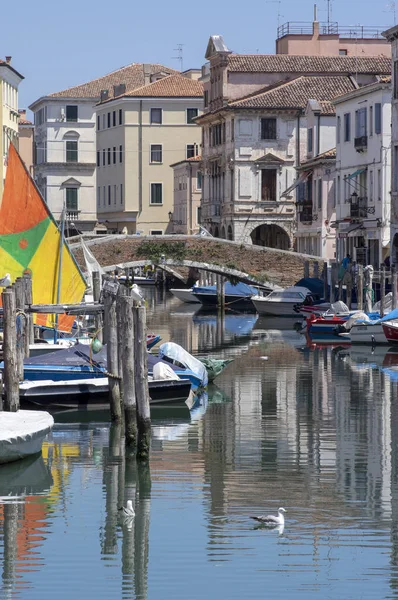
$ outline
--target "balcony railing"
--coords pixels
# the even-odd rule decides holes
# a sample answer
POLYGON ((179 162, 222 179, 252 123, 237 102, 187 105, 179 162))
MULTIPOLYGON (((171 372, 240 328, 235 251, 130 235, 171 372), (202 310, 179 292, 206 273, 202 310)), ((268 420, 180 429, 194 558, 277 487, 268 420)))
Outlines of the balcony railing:
POLYGON ((79 215, 80 211, 78 210, 74 210, 76 211, 67 211, 66 214, 66 220, 69 221, 74 221, 79 219, 79 215))
POLYGON ((369 214, 375 214, 375 206, 368 206, 367 201, 367 197, 358 197, 356 203, 351 203, 350 210, 350 215, 351 219, 366 219, 369 214))
POLYGON ((313 215, 312 211, 304 211, 300 213, 299 214, 299 221, 302 223, 308 223, 308 224, 312 223, 314 219, 313 220, 314 215, 313 215))
POLYGON ((364 136, 356 137, 354 141, 354 145, 355 149, 359 152, 364 150, 367 149, 368 142, 368 138, 365 134, 364 136))
MULTIPOLYGON (((385 27, 369 26, 339 26, 337 22, 321 23, 319 25, 319 31, 320 35, 338 35, 342 38, 349 39, 384 39, 382 33, 385 29, 385 27)), ((286 35, 313 35, 313 23, 309 22, 288 22, 278 27, 277 37, 278 39, 286 35)))

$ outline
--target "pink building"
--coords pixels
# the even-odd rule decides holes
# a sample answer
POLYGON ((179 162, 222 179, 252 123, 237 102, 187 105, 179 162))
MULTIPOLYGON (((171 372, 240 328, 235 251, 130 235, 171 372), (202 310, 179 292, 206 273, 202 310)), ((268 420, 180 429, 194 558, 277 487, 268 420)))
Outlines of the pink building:
POLYGON ((20 109, 19 111, 18 131, 19 141, 19 152, 31 176, 33 176, 34 162, 34 126, 32 122, 26 118, 26 109, 20 109))

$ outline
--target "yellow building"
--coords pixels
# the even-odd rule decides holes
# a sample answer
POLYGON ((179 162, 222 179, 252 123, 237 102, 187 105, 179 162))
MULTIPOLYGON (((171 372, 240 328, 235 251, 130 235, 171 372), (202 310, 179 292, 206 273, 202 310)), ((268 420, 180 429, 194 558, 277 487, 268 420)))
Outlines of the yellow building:
POLYGON ((151 75, 151 83, 129 92, 125 92, 126 86, 120 85, 111 98, 108 90, 103 90, 97 110, 97 212, 99 222, 105 224, 111 233, 163 234, 172 232, 174 181, 173 170, 170 165, 200 154, 201 128, 195 124, 195 119, 203 110, 203 87, 201 82, 197 81, 195 73, 167 74, 160 72, 151 75))
POLYGON ((0 59, 0 129, 1 133, 0 138, 0 202, 1 200, 6 170, 8 147, 11 140, 17 147, 18 135, 18 124, 19 120, 18 105, 18 87, 23 78, 11 65, 11 57, 7 56, 5 61, 0 59))

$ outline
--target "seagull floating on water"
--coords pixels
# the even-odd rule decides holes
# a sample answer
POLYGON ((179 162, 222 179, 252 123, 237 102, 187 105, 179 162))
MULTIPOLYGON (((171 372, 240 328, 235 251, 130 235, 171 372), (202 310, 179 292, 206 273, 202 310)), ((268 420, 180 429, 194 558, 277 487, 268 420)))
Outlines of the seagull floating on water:
POLYGON ((127 505, 128 506, 119 508, 119 510, 123 511, 123 513, 125 517, 129 517, 131 518, 135 516, 135 513, 132 501, 130 500, 127 501, 127 505))
POLYGON ((285 519, 284 518, 284 513, 287 511, 282 507, 281 506, 278 510, 278 516, 271 515, 257 516, 253 516, 249 517, 263 524, 270 526, 275 526, 279 525, 284 526, 285 519))

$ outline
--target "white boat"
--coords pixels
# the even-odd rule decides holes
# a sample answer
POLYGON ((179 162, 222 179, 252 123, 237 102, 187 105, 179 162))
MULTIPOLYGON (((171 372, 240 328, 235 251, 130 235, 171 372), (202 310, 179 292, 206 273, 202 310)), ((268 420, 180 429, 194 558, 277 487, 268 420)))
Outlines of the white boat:
POLYGON ((46 436, 51 430, 54 423, 54 419, 48 412, 42 411, 20 410, 16 412, 1 412, 0 427, 0 464, 12 462, 41 452, 43 442, 46 436))
POLYGON ((192 293, 193 288, 189 288, 191 289, 170 289, 170 292, 177 298, 182 301, 186 303, 193 303, 200 304, 200 300, 192 293))
POLYGON ((308 295, 312 295, 311 291, 307 288, 303 287, 293 286, 285 289, 271 292, 269 295, 263 297, 258 295, 251 298, 256 310, 259 314, 280 316, 287 317, 298 316, 298 313, 294 309, 295 306, 303 303, 308 295))
POLYGON ((365 322, 360 323, 355 323, 347 334, 349 336, 351 343, 356 344, 387 344, 388 342, 383 329, 382 323, 373 325, 365 322))

